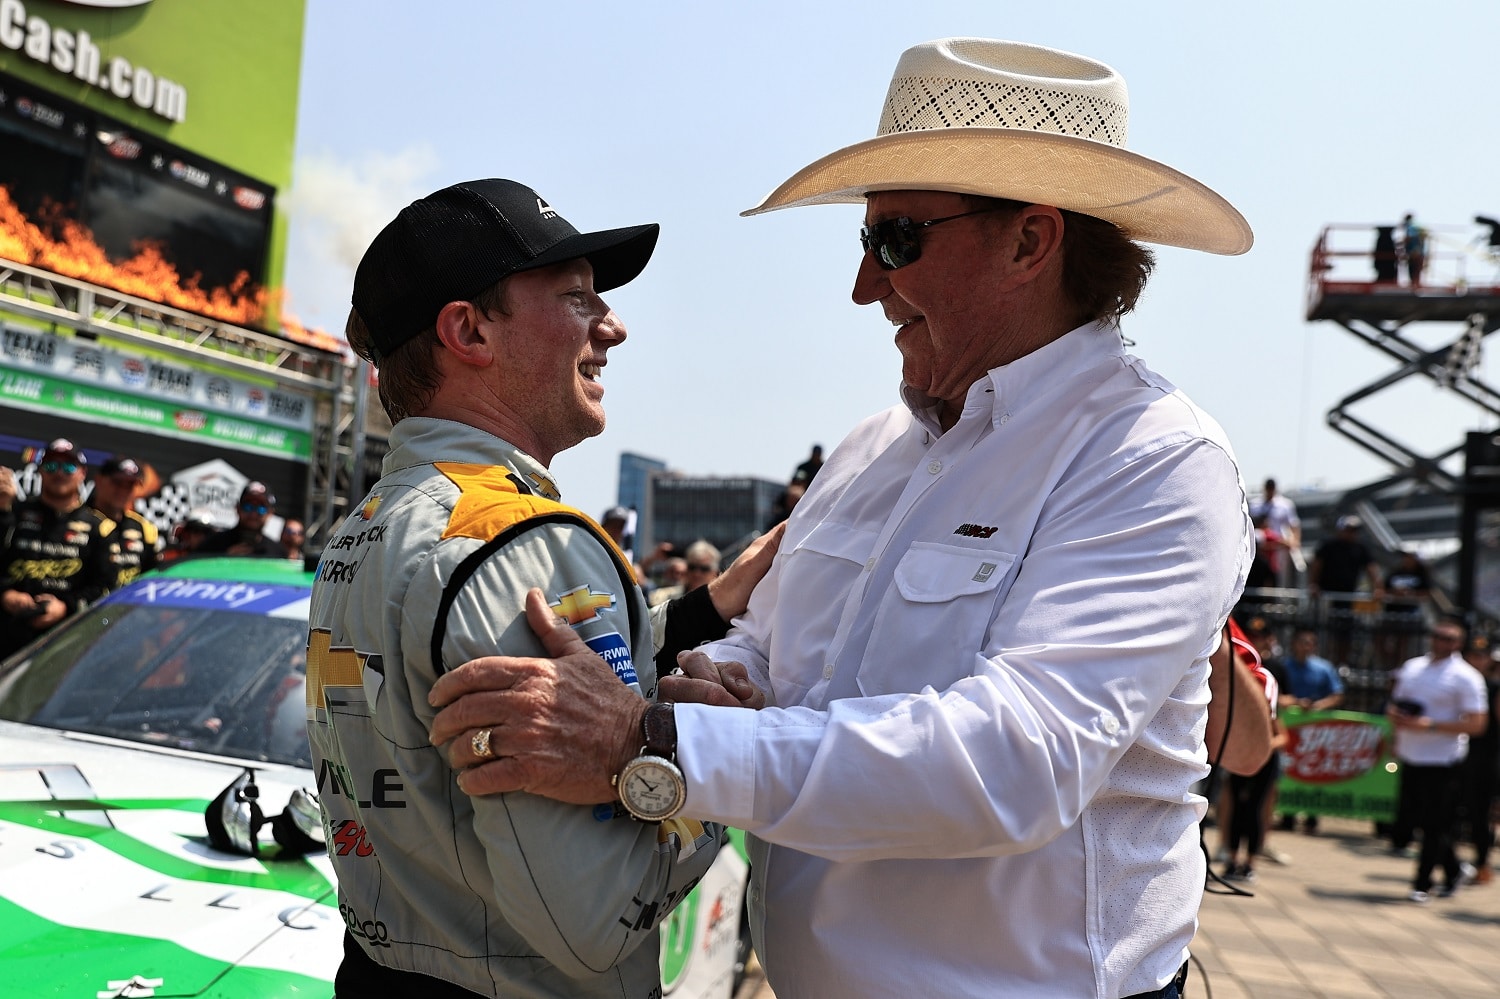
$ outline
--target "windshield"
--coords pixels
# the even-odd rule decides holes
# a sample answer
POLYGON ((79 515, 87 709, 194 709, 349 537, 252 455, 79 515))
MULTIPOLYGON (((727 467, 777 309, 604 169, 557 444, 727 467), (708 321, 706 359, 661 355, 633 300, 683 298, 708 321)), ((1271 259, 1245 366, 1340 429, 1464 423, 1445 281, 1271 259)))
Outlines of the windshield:
POLYGON ((0 719, 253 760, 311 766, 305 730, 305 620, 200 606, 178 606, 109 601, 81 615, 0 674, 0 719))

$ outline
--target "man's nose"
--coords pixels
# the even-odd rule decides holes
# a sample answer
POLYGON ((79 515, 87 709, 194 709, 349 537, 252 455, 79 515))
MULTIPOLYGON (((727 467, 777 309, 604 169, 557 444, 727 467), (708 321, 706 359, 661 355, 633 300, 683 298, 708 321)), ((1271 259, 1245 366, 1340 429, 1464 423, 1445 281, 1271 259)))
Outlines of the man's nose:
POLYGON ((852 298, 855 303, 861 305, 870 304, 880 300, 890 293, 890 285, 886 271, 880 267, 873 252, 865 251, 859 264, 852 292, 852 298))
POLYGON ((620 343, 627 339, 628 334, 624 322, 613 310, 609 310, 598 324, 597 338, 606 343, 613 344, 620 343))

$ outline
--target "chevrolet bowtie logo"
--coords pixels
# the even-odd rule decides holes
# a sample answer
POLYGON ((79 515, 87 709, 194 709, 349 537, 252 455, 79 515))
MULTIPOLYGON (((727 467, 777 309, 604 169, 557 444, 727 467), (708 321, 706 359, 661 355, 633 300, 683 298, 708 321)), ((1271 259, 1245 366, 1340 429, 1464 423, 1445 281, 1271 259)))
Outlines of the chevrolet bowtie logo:
POLYGON ((560 595, 558 602, 549 605, 551 609, 573 626, 598 619, 598 610, 612 607, 614 603, 613 593, 593 591, 588 585, 582 585, 560 595))

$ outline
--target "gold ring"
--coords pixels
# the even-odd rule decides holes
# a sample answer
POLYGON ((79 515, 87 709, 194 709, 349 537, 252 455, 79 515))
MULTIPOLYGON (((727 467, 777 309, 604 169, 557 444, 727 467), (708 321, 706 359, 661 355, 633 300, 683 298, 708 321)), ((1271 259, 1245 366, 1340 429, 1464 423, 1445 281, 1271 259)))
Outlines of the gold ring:
POLYGON ((471 747, 475 756, 482 761, 491 758, 493 754, 490 743, 492 731, 489 727, 478 731, 471 737, 471 747))

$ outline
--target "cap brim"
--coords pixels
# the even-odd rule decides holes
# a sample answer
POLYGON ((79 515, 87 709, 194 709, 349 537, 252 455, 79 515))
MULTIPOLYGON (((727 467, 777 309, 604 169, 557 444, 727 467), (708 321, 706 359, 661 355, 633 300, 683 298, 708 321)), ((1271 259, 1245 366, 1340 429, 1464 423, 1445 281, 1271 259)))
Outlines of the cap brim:
POLYGON ((1220 195, 1189 176, 1156 161, 1105 143, 1047 132, 987 127, 961 127, 895 133, 860 142, 825 156, 794 174, 744 216, 803 205, 863 202, 868 192, 888 190, 937 190, 1045 204, 1111 221, 1135 240, 1229 255, 1242 254, 1251 248, 1254 236, 1244 217, 1220 195))
POLYGON ((575 235, 562 240, 518 270, 531 270, 575 259, 587 259, 593 270, 595 292, 602 293, 620 287, 636 278, 644 269, 652 255, 659 236, 659 224, 649 224, 575 235))

